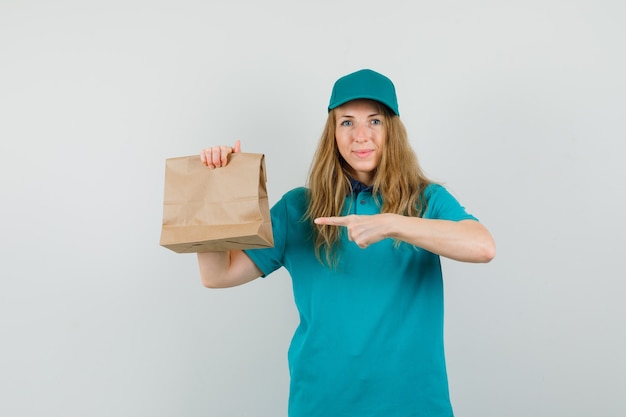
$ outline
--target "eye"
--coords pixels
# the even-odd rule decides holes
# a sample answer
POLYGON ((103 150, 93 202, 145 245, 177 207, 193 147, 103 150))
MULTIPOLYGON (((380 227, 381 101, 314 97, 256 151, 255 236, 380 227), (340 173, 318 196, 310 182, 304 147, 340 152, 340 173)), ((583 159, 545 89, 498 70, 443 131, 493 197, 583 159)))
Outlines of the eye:
POLYGON ((379 119, 372 119, 371 122, 371 124, 376 125, 381 125, 382 123, 383 122, 379 119))
POLYGON ((341 126, 349 127, 352 126, 352 121, 350 120, 345 120, 341 122, 341 126))

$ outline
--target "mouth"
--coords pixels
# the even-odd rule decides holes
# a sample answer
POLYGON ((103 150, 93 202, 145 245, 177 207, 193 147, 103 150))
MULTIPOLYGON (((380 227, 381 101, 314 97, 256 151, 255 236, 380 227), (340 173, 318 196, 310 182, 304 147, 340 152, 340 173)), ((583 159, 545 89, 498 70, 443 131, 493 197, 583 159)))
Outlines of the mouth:
POLYGON ((367 158, 371 155, 372 155, 374 151, 370 149, 364 149, 362 150, 357 150, 353 151, 353 154, 358 158, 363 159, 367 158))

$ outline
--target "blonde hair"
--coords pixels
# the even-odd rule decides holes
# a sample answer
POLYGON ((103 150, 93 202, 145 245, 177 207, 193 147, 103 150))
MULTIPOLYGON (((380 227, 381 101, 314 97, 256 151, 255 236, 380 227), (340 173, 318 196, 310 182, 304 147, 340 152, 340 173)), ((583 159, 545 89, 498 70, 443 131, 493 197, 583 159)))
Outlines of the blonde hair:
MULTIPOLYGON (((310 168, 308 180, 309 196, 309 204, 304 218, 313 226, 315 254, 320 261, 335 267, 338 261, 338 250, 341 227, 314 224, 313 220, 318 217, 341 216, 346 196, 351 193, 349 166, 340 154, 335 140, 336 118, 335 110, 330 110, 328 117, 310 168)), ((423 193, 427 185, 431 183, 420 167, 417 157, 408 140, 406 129, 400 118, 379 102, 374 102, 378 107, 387 134, 380 163, 376 170, 373 183, 372 194, 382 200, 381 212, 421 217, 426 209, 423 193)))

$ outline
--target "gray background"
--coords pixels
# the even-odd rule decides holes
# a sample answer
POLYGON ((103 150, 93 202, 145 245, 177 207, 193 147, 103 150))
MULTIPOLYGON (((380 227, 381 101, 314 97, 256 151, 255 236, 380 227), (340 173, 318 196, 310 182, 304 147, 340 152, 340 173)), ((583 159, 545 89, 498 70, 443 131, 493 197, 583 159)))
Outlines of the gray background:
POLYGON ((367 66, 389 75, 397 86, 401 113, 427 175, 442 183, 495 234, 498 250, 496 260, 484 266, 444 261, 446 292, 446 337, 451 396, 459 417, 622 416, 626 407, 625 313, 623 152, 626 106, 626 7, 624 1, 409 1, 319 0, 308 2, 270 1, 0 1, 0 179, 2 187, 0 257, 0 416, 285 416, 288 385, 286 351, 297 320, 287 274, 282 270, 265 280, 228 290, 206 290, 200 284, 195 255, 179 255, 159 246, 165 158, 197 154, 202 147, 242 140, 244 151, 265 153, 271 204, 289 189, 304 183, 316 141, 321 133, 332 83, 340 76, 367 66))

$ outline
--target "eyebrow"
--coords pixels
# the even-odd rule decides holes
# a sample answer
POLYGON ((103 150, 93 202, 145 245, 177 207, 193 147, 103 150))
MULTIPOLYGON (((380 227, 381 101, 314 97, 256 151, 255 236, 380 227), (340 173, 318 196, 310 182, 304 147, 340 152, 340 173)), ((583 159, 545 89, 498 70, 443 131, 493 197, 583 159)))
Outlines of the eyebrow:
MULTIPOLYGON (((343 118, 341 117, 349 118, 353 118, 356 116, 349 114, 340 114, 339 116, 338 114, 338 118, 343 118)), ((367 116, 367 118, 374 117, 379 117, 382 115, 379 113, 372 113, 367 116)))

